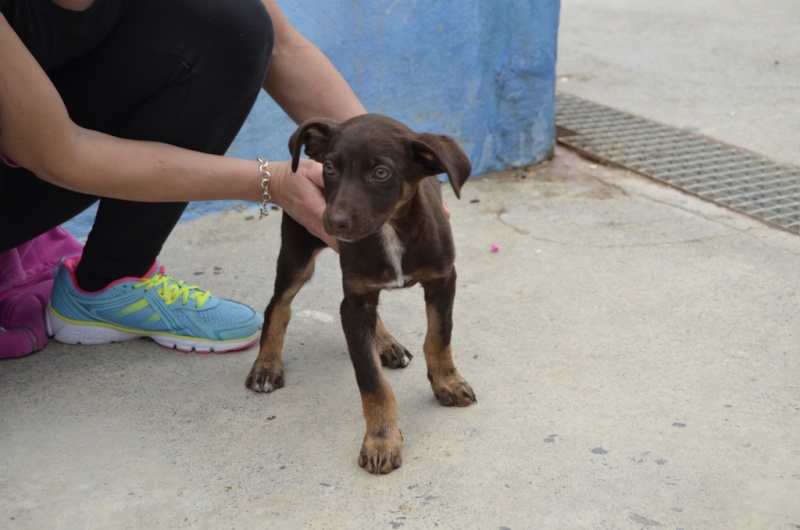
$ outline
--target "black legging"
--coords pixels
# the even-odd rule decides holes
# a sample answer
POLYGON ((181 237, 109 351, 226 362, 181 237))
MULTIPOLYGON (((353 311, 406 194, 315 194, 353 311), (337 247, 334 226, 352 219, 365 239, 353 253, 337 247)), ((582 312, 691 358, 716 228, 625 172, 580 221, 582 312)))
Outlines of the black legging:
MULTIPOLYGON (((231 144, 250 111, 264 79, 273 43, 272 25, 261 0, 133 0, 108 38, 87 54, 48 73, 64 101, 72 119, 81 126, 124 138, 157 141, 208 153, 223 154, 231 144)), ((92 292, 123 276, 142 276, 152 265, 187 203, 144 203, 102 198, 77 271, 78 285, 92 292)), ((96 201, 98 197, 77 193, 46 183, 24 169, 13 169, 0 163, 0 251, 8 250, 41 234, 80 213, 96 201)))

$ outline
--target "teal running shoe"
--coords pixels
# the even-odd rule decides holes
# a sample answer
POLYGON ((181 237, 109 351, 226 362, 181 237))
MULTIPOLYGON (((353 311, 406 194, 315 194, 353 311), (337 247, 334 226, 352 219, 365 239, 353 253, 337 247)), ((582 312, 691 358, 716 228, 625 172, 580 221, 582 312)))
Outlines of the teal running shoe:
POLYGON ((186 352, 195 351, 199 353, 233 351, 248 347, 256 342, 263 319, 248 306, 213 296, 208 292, 165 275, 165 270, 156 262, 144 278, 122 278, 100 291, 91 293, 78 289, 74 274, 79 257, 63 261, 56 269, 55 279, 46 317, 48 334, 60 342, 71 344, 103 344, 147 337, 165 347, 186 352))

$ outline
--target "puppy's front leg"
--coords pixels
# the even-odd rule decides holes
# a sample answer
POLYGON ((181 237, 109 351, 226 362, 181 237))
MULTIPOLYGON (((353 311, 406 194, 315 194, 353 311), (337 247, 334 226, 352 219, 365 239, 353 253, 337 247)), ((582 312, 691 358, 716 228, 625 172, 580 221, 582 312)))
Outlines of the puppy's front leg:
POLYGON ((341 319, 362 400, 366 431, 359 457, 359 465, 371 473, 380 474, 388 473, 402 464, 402 436, 397 423, 397 405, 391 388, 382 373, 376 338, 378 290, 371 291, 366 294, 355 294, 346 290, 344 299, 341 305, 341 319))
POLYGON ((429 379, 435 396, 443 406, 467 406, 477 402, 474 392, 469 384, 459 373, 453 361, 451 344, 452 314, 456 282, 456 273, 454 268, 448 276, 428 281, 422 283, 425 293, 428 327, 423 349, 425 354, 429 379))

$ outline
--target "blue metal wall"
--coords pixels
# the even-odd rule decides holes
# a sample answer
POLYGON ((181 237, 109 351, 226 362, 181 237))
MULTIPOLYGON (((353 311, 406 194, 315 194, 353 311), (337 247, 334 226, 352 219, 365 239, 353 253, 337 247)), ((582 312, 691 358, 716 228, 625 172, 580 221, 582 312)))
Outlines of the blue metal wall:
MULTIPOLYGON (((288 18, 334 62, 370 111, 391 115, 417 130, 449 134, 460 141, 473 162, 474 174, 543 160, 552 153, 554 135, 553 104, 559 0, 285 0, 280 4, 288 18)), ((276 160, 288 157, 286 142, 295 127, 268 97, 261 98, 229 154, 251 158, 263 155, 276 160)))

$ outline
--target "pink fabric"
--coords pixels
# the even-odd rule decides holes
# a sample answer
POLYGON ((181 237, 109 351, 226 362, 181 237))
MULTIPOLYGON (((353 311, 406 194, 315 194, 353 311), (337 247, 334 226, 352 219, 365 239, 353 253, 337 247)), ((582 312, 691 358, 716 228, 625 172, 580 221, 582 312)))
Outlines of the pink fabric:
POLYGON ((4 155, 5 154, 0 153, 0 161, 11 167, 12 167, 16 168, 21 167, 4 155))
POLYGON ((53 282, 53 269, 62 257, 71 257, 81 255, 83 245, 59 226, 35 239, 6 252, 0 253, 0 358, 25 356, 47 345, 47 336, 44 317, 53 282))

